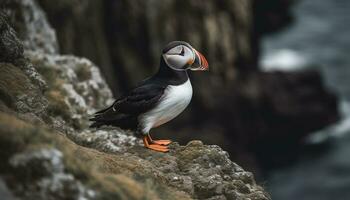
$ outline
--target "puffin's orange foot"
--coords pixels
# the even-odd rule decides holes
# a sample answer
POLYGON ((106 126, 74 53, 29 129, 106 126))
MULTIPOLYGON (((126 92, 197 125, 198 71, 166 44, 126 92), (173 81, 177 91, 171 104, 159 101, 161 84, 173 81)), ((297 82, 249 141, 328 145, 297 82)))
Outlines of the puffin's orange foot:
POLYGON ((148 137, 146 136, 143 137, 144 146, 149 149, 160 152, 164 152, 164 153, 169 151, 168 147, 162 145, 156 144, 149 144, 148 137))
POLYGON ((148 148, 152 150, 160 152, 164 152, 165 153, 169 151, 170 150, 166 147, 162 145, 155 144, 151 144, 146 147, 147 148, 148 148))
POLYGON ((152 140, 151 143, 153 144, 164 145, 168 145, 173 142, 170 140, 152 140))

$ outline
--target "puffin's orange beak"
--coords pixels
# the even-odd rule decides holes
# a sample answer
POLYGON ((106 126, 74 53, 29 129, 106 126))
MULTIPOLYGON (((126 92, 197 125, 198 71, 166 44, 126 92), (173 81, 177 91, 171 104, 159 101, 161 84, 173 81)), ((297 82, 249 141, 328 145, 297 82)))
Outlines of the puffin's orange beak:
POLYGON ((208 62, 204 56, 199 52, 197 50, 193 49, 193 50, 195 54, 195 59, 193 63, 190 68, 191 70, 196 71, 200 70, 201 71, 209 70, 209 66, 208 62))

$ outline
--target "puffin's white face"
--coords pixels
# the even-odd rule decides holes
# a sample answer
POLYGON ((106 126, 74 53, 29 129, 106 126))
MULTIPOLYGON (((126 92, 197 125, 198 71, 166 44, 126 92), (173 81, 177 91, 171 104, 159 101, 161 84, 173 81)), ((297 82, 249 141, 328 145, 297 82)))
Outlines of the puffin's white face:
POLYGON ((162 55, 167 65, 175 70, 185 70, 190 68, 193 63, 195 59, 195 54, 192 49, 184 45, 179 45, 170 49, 162 55))
POLYGON ((208 63, 205 57, 199 52, 186 42, 182 41, 173 41, 168 44, 163 50, 163 54, 162 55, 165 62, 167 66, 174 70, 181 71, 188 70, 186 69, 195 70, 201 70, 201 71, 210 69, 209 68, 208 63))

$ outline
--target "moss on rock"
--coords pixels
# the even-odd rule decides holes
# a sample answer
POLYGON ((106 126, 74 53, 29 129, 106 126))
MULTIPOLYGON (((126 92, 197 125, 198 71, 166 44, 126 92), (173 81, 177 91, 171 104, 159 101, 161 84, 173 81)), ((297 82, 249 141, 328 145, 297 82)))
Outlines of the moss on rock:
MULTIPOLYGON (((97 192, 98 199, 165 199, 160 196, 165 195, 167 199, 190 199, 189 195, 185 193, 161 184, 155 177, 150 176, 150 173, 137 172, 137 168, 141 166, 136 164, 141 163, 134 160, 129 163, 127 157, 120 155, 115 155, 99 152, 95 150, 89 149, 76 145, 63 135, 54 131, 45 128, 33 126, 10 115, 4 113, 0 113, 0 151, 1 159, 4 164, 0 167, 1 174, 7 173, 9 184, 11 185, 24 177, 31 177, 30 180, 34 181, 37 177, 45 176, 41 173, 33 173, 37 170, 38 165, 34 163, 25 165, 26 170, 18 173, 21 168, 13 168, 7 161, 16 154, 26 152, 32 152, 38 149, 43 149, 43 147, 52 147, 62 152, 62 157, 65 168, 65 172, 73 175, 75 179, 79 180, 87 187, 97 192), (134 179, 138 176, 143 176, 143 182, 140 178, 134 179)), ((22 187, 26 187, 26 182, 24 183, 13 190, 18 190, 22 187)), ((34 184, 30 181, 28 184, 34 184)))
MULTIPOLYGON (((65 173, 70 175, 80 184, 89 190, 95 191, 98 198, 105 199, 174 199, 209 198, 220 195, 228 199, 234 196, 246 199, 253 197, 257 199, 269 199, 268 195, 264 192, 262 188, 256 185, 252 177, 248 180, 243 178, 247 172, 229 160, 225 152, 216 146, 196 145, 180 146, 176 144, 172 145, 170 154, 157 153, 137 146, 128 153, 120 154, 108 154, 76 145, 65 136, 57 132, 43 127, 33 126, 8 114, 0 113, 0 146, 1 158, 5 161, 0 170, 2 174, 6 172, 10 186, 25 177, 30 177, 31 182, 21 182, 22 186, 15 187, 15 191, 21 187, 28 187, 24 184, 34 184, 33 181, 39 180, 49 172, 41 173, 34 173, 41 164, 37 162, 30 162, 25 165, 26 169, 19 174, 16 170, 22 169, 11 166, 7 161, 19 154, 30 155, 39 150, 53 148, 62 153, 61 157, 65 173), (187 177, 187 181, 192 183, 186 186, 194 189, 184 188, 182 183, 187 177), (210 160, 214 157, 223 157, 217 160, 210 160)), ((69 181, 69 186, 76 185, 69 181)))
POLYGON ((0 96, 2 101, 9 107, 21 113, 32 113, 39 114, 43 113, 46 108, 47 104, 46 99, 42 95, 41 90, 35 85, 33 85, 31 81, 24 72, 17 67, 12 64, 8 63, 0 63, 0 96))

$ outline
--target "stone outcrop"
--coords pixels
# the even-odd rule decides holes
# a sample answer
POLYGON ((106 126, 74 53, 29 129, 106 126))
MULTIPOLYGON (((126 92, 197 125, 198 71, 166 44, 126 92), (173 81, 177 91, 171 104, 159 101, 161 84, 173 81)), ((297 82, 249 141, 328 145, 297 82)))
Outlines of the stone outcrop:
POLYGON ((127 152, 110 154, 101 152, 76 145, 61 133, 41 127, 34 126, 7 114, 0 113, 0 138, 2 159, 7 160, 2 167, 1 173, 14 194, 20 198, 27 199, 78 199, 78 197, 89 199, 181 199, 269 199, 268 195, 255 182, 251 173, 245 171, 228 159, 228 154, 216 146, 207 146, 198 141, 193 141, 186 146, 172 145, 170 154, 157 153, 146 150, 137 144, 127 152))
MULTIPOLYGON (((246 171, 230 160, 227 152, 214 145, 204 145, 199 141, 193 141, 184 147, 175 143, 170 146, 171 151, 167 154, 159 153, 145 149, 131 133, 116 129, 89 130, 87 119, 91 113, 111 103, 112 99, 111 92, 96 66, 88 59, 59 54, 52 47, 58 47, 52 37, 40 37, 48 42, 38 42, 32 34, 36 35, 41 33, 20 30, 20 36, 24 38, 23 44, 12 28, 10 23, 23 23, 14 16, 35 8, 40 15, 44 14, 32 0, 25 1, 8 1, 6 12, 1 11, 0 20, 0 51, 7 53, 0 56, 0 161, 0 196, 9 200, 18 199, 180 199, 271 199, 264 189, 256 184, 252 174, 246 171)), ((29 27, 36 23, 45 24, 49 30, 53 30, 43 17, 30 19, 35 21, 25 21, 20 27, 29 27)), ((45 35, 45 30, 40 30, 45 35)))

